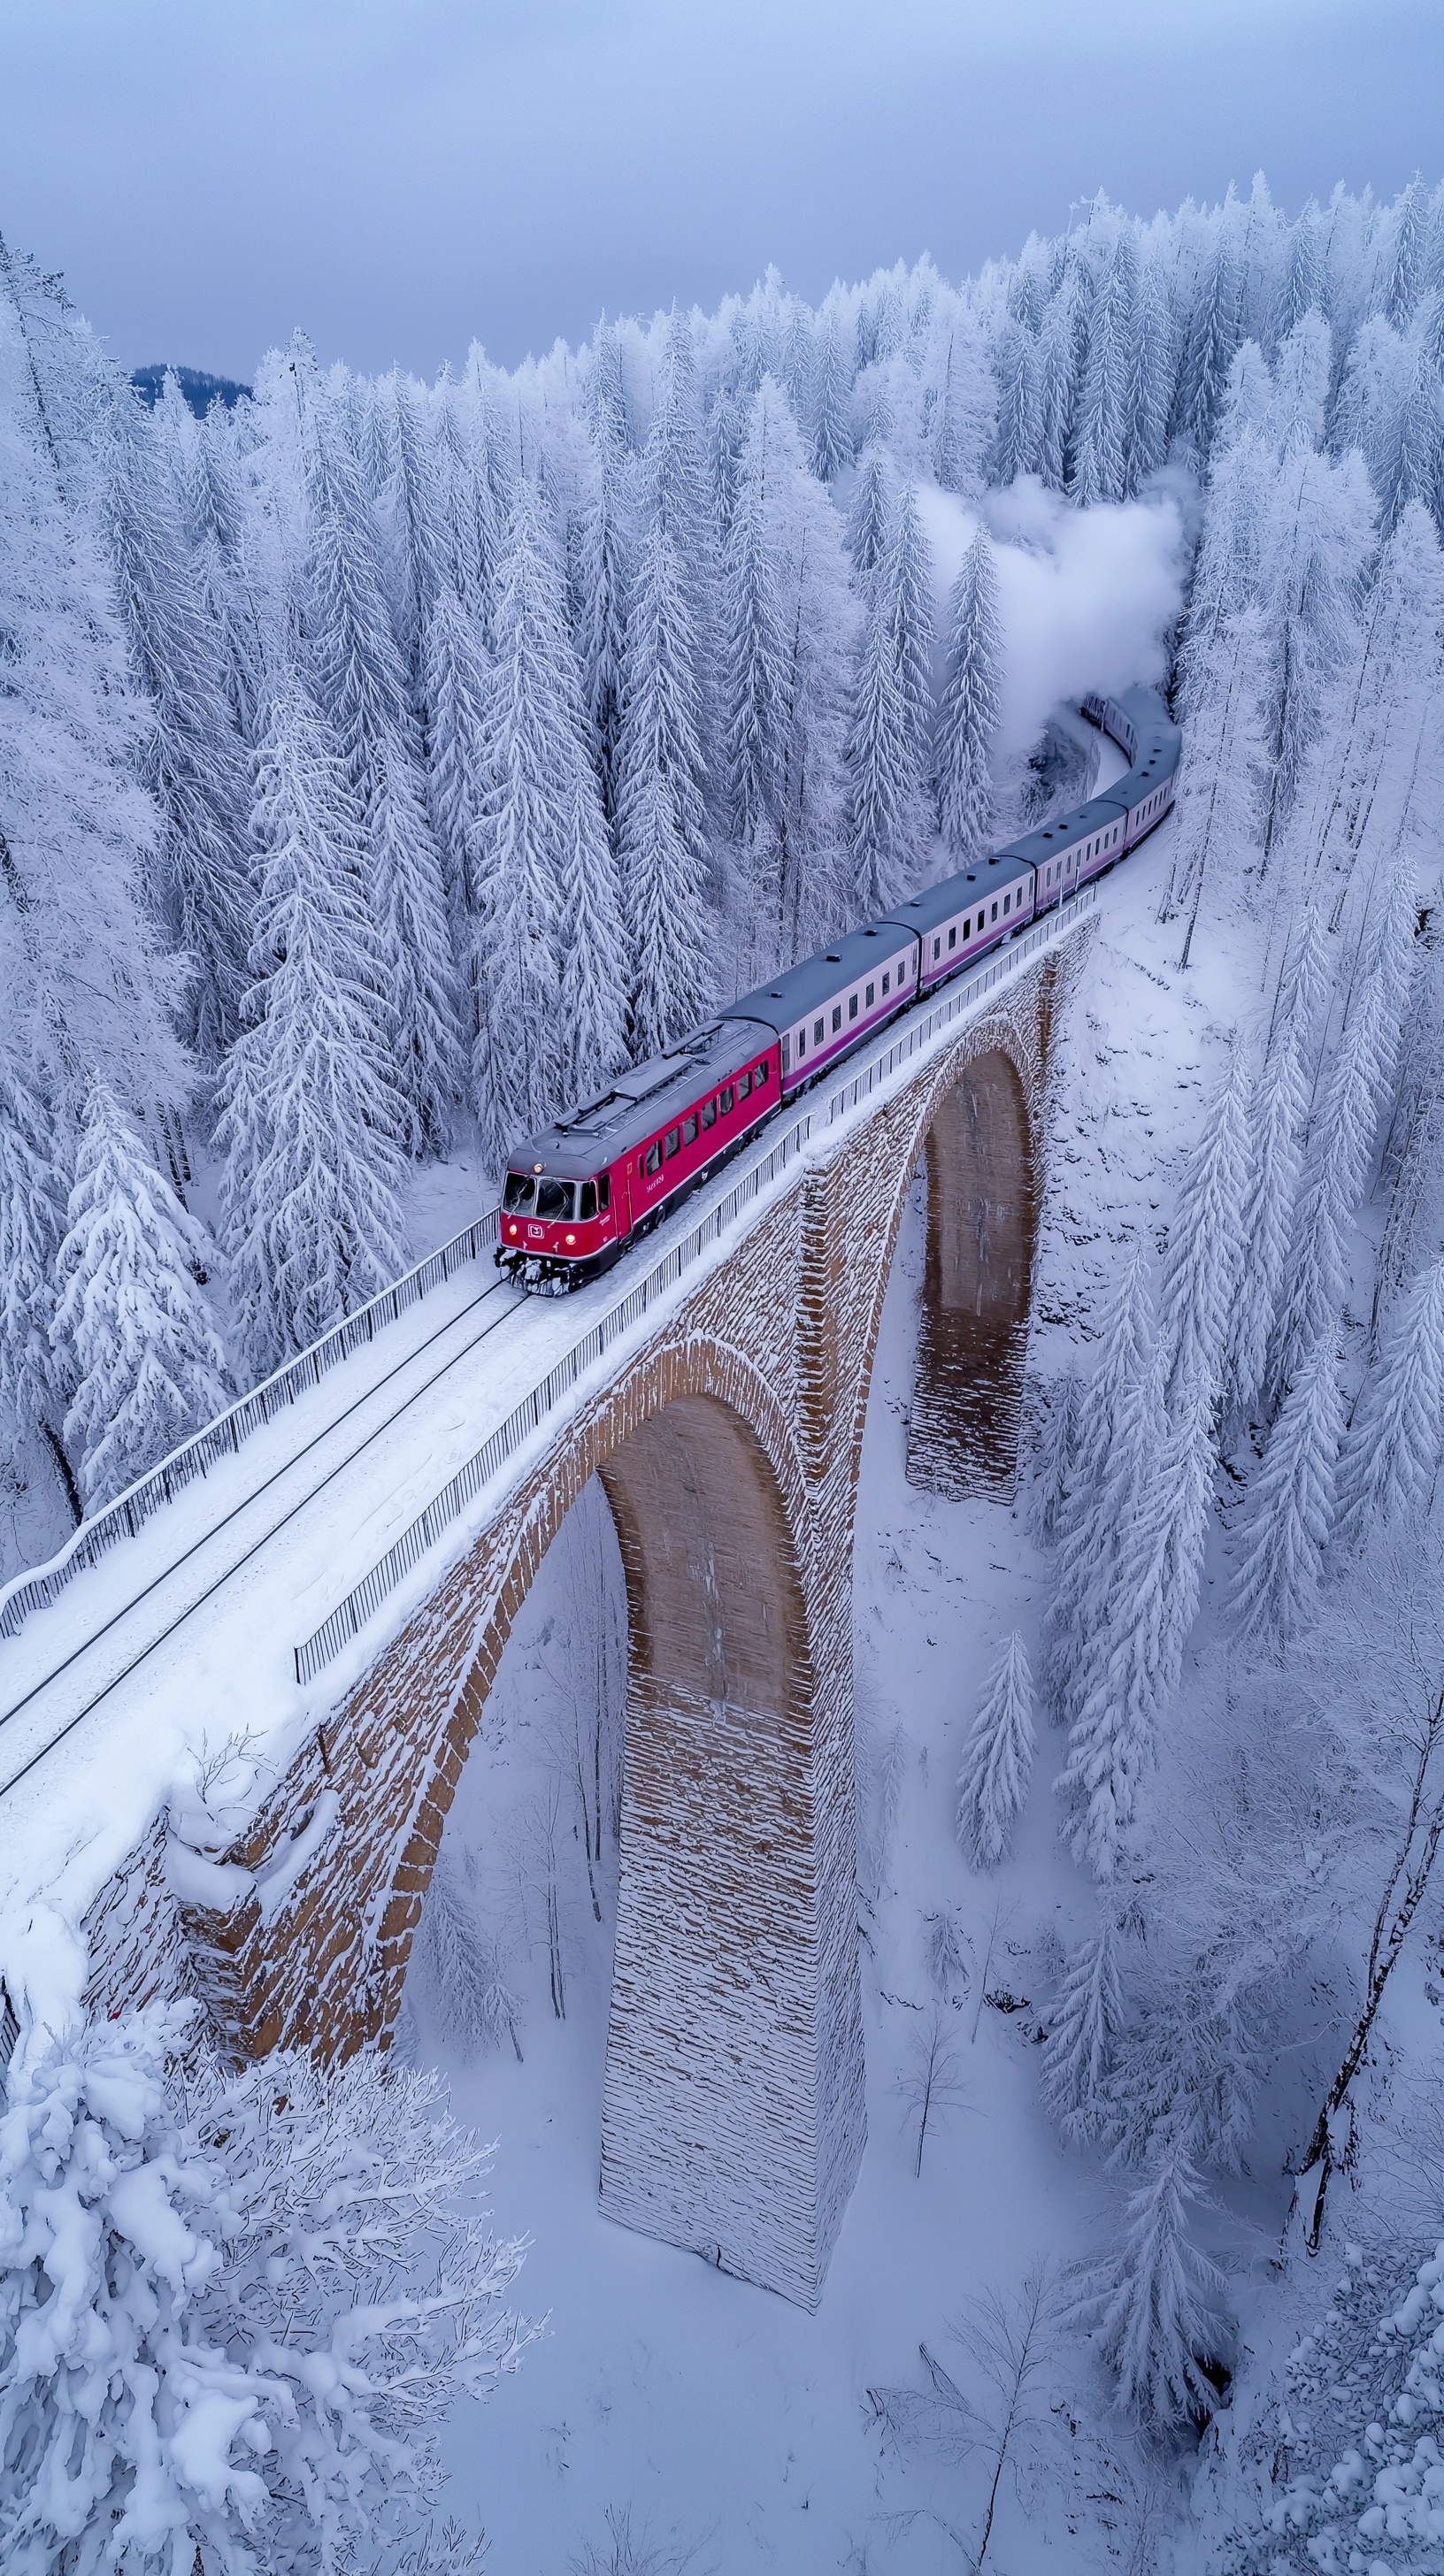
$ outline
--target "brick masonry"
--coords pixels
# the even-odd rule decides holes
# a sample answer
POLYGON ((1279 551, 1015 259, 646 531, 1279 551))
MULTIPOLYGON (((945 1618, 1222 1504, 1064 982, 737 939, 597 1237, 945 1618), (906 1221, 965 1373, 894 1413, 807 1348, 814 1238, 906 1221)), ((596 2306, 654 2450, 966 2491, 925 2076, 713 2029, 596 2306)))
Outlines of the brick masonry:
POLYGON ((749 1231, 688 1287, 611 1380, 559 1420, 548 1448, 307 1744, 237 1843, 206 1856, 227 1866, 222 1906, 199 1902, 194 1868, 169 1890, 160 1828, 91 1912, 94 2003, 110 2011, 157 1989, 198 1993, 225 2047, 246 2058, 285 2042, 341 2057, 388 2038, 449 1805, 516 1614, 571 1503, 600 1474, 616 1523, 627 1582, 630 1636, 619 1901, 601 2141, 601 2206, 614 2216, 814 2306, 864 2145, 863 2057, 855 1914, 851 1565, 858 1466, 882 1302, 912 1172, 928 1157, 928 1256, 907 1472, 948 1494, 1005 1489, 1014 1473, 1050 1042, 1070 952, 1054 951, 821 1154, 813 1153, 749 1231), (303 1833, 304 1866, 285 1863, 303 1833))

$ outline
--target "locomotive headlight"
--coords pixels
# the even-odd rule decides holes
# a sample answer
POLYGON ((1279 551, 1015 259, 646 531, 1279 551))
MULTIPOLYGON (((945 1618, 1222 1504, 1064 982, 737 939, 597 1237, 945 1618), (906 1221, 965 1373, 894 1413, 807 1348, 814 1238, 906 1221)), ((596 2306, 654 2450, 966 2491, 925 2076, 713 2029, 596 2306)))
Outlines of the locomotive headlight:
POLYGON ((516 1224, 514 1223, 508 1227, 508 1233, 511 1239, 516 1239, 518 1231, 516 1224))
POLYGON ((576 1238, 574 1233, 567 1233, 564 1239, 566 1245, 570 1247, 575 1245, 576 1238))

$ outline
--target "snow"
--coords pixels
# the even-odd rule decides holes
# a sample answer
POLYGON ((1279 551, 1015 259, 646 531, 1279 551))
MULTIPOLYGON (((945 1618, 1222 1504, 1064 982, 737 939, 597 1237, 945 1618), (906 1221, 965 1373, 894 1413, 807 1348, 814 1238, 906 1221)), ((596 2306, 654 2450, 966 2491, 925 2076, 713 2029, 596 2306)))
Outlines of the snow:
MULTIPOLYGON (((579 1852, 568 1891, 573 1947, 566 2023, 551 2020, 543 1952, 512 1976, 526 1997, 520 2066, 509 2051, 451 2069, 456 2110, 501 2141, 493 2186, 499 2225, 531 2229, 526 2298, 550 2312, 550 2336, 491 2407, 458 2416, 450 2438, 453 2510, 473 2501, 507 2576, 552 2576, 602 2526, 606 2507, 630 2505, 656 2545, 674 2531, 720 2569, 834 2570, 878 2537, 881 2514, 920 2493, 917 2469, 902 2479, 863 2428, 867 2385, 916 2377, 918 2339, 939 2340, 979 2285, 1016 2280, 1036 2250, 1064 2260, 1089 2244, 1092 2209, 1087 2171, 1063 2155, 1036 2108, 1034 2013, 978 2008, 978 1970, 998 1916, 990 1989, 1031 1997, 1039 1972, 1029 1950, 1044 1922, 1068 1939, 1075 1878, 1053 1846, 1046 1746, 1016 1859, 986 1879, 969 1873, 952 1837, 953 1784, 977 1694, 1002 1641, 1014 1625, 1033 1638, 1044 1593, 1039 1566, 1010 1513, 993 1505, 948 1503, 907 1486, 904 1462, 922 1248, 922 1206, 915 1193, 885 1305, 863 1460, 855 1610, 858 1720, 870 1755, 902 1727, 905 1761, 899 1817, 863 1953, 870 2141, 817 2316, 601 2219, 595 2198, 612 1922, 592 1924, 579 1852), (958 1907, 974 1952, 969 1989, 955 2021, 968 2102, 929 2131, 921 2178, 913 2176, 915 2127, 895 2090, 932 2000, 923 1916, 945 1904, 958 1907)), ((564 1674, 566 1604, 550 1557, 519 1620, 446 1833, 478 1858, 483 1899, 505 1904, 515 1880, 509 1817, 546 1776, 545 1734, 564 1674)), ((953 2565, 936 2530, 920 2530, 885 2563, 901 2572, 953 2565)), ((1068 2535, 1034 2528, 1032 2566, 1081 2564, 1068 2535)), ((937 2499, 955 2520, 962 2513, 967 2473, 936 2472, 937 2499)), ((424 1996, 417 1996, 422 2051, 434 2043, 424 1996)), ((1021 2536, 1014 2517, 998 2550, 1005 2565, 1021 2536)))

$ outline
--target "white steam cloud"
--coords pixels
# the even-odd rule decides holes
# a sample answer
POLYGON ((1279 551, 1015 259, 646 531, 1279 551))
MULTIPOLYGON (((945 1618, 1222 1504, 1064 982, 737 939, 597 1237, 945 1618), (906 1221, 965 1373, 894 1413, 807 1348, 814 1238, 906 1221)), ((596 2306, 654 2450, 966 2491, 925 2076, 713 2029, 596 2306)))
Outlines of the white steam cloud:
MULTIPOLYGON (((982 509, 994 543, 1006 651, 998 755, 1001 763, 1030 749, 1052 710, 1093 690, 1112 691, 1163 677, 1163 640, 1181 606, 1185 549, 1182 511, 1172 495, 1074 510, 1030 476, 986 500, 982 509)), ((924 485, 916 496, 932 552, 942 642, 948 594, 978 523, 978 513, 935 486, 924 485)))

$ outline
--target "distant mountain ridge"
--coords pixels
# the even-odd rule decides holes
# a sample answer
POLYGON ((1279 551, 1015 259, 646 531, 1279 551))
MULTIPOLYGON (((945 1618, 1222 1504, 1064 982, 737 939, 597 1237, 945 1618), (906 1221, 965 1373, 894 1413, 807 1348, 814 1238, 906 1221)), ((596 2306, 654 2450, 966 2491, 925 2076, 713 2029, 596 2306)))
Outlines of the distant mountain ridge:
POLYGON ((164 363, 154 363, 133 370, 131 381, 151 407, 159 398, 166 373, 173 372, 188 404, 197 417, 204 417, 212 401, 219 399, 226 408, 232 408, 240 398, 250 396, 252 389, 250 385, 205 371, 179 366, 168 369, 164 363))

